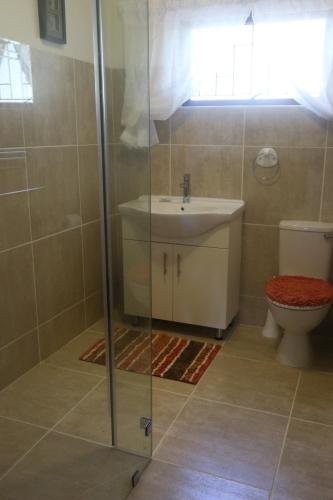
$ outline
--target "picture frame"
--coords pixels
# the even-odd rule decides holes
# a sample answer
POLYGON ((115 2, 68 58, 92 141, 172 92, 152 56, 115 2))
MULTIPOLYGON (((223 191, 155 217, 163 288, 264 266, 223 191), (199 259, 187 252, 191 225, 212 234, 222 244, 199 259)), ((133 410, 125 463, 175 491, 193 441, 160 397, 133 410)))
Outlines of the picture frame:
POLYGON ((40 38, 56 44, 66 44, 66 25, 65 4, 65 0, 38 0, 39 28, 40 26, 40 38))

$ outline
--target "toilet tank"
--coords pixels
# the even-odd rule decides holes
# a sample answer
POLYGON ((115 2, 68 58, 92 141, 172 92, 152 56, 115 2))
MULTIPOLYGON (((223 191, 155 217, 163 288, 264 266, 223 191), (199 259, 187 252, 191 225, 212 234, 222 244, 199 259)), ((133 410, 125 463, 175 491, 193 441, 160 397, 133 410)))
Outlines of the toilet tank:
POLYGON ((280 226, 279 268, 279 275, 300 275, 328 280, 330 275, 332 249, 333 241, 333 223, 312 222, 304 221, 281 221, 280 226))

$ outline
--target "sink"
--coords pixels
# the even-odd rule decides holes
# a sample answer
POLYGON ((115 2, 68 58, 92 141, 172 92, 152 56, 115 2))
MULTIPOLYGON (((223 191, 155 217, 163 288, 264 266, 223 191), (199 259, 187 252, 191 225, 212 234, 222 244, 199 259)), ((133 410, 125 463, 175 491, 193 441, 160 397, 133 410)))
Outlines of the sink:
POLYGON ((241 200, 234 200, 218 198, 209 198, 191 197, 190 203, 183 204, 182 197, 170 196, 141 196, 138 199, 119 205, 120 212, 123 216, 136 217, 136 223, 149 220, 149 211, 151 208, 151 231, 153 235, 175 239, 193 237, 204 233, 219 225, 228 223, 237 218, 241 215, 245 208, 245 203, 241 200))

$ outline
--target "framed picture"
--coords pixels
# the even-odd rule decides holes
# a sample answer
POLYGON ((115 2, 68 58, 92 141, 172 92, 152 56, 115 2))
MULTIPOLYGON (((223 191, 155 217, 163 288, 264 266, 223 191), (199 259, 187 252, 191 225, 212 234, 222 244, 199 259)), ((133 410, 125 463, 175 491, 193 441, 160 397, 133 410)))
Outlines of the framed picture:
POLYGON ((40 27, 40 38, 58 44, 66 44, 66 30, 65 7, 65 0, 38 0, 39 25, 40 27))

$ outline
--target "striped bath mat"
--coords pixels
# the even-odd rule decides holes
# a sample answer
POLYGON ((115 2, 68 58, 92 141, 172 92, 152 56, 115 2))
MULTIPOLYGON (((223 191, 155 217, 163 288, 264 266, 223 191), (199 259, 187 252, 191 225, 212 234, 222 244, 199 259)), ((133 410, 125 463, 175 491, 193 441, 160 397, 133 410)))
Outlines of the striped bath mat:
MULTIPOLYGON (((145 374, 150 373, 152 361, 152 372, 154 376, 192 384, 196 384, 200 379, 221 348, 219 345, 195 341, 163 333, 152 333, 152 353, 150 347, 150 335, 146 332, 139 331, 118 327, 115 331, 115 345, 116 367, 120 369, 145 374)), ((105 339, 101 339, 89 348, 79 359, 83 361, 105 365, 106 355, 105 339)))

